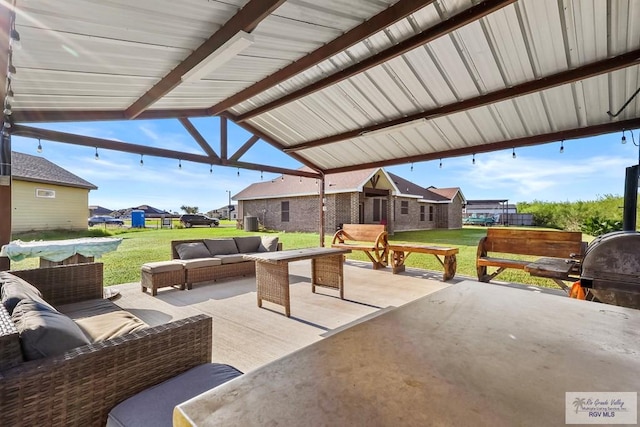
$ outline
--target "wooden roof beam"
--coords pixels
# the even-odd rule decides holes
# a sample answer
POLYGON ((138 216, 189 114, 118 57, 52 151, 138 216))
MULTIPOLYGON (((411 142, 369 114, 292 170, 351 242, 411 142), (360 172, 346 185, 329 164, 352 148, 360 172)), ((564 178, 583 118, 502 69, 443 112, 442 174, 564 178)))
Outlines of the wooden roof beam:
MULTIPOLYGON (((67 110, 14 110, 13 115, 14 121, 19 123, 40 122, 46 123, 61 122, 104 121, 122 121, 127 120, 124 111, 114 110, 99 110, 89 111, 67 110)), ((181 118, 208 117, 207 109, 192 109, 176 110, 172 109, 166 110, 148 110, 131 119, 147 120, 148 119, 170 119, 181 118)))
POLYGON ((41 129, 22 125, 13 125, 11 135, 35 138, 81 146, 85 146, 149 156, 168 158, 212 165, 235 167, 251 170, 313 178, 321 178, 321 173, 277 167, 261 164, 224 160, 203 155, 183 152, 106 139, 73 134, 45 129, 41 129))
POLYGON ((240 159, 240 157, 246 153, 260 138, 256 135, 252 135, 231 157, 229 160, 236 161, 240 159))
POLYGON ((213 35, 177 66, 130 106, 125 112, 125 118, 131 119, 136 117, 181 83, 182 76, 201 62, 218 49, 240 31, 251 32, 263 20, 282 4, 286 0, 251 0, 230 19, 213 35))
POLYGON ((432 160, 470 155, 528 146, 538 145, 551 142, 563 141, 600 135, 623 130, 636 128, 640 127, 640 118, 635 118, 629 120, 619 121, 579 128, 502 141, 495 142, 449 150, 388 160, 324 170, 325 174, 345 172, 370 168, 384 167, 393 165, 413 163, 432 160))
POLYGON ((247 88, 213 106, 209 110, 209 115, 217 115, 244 101, 269 89, 297 74, 302 72, 334 55, 343 51, 348 48, 395 23, 434 2, 435 0, 416 1, 412 0, 401 0, 373 17, 319 48, 302 58, 247 88))
POLYGON ((640 63, 640 49, 614 57, 603 60, 574 69, 565 71, 549 76, 492 92, 462 101, 438 107, 400 118, 331 136, 305 142, 285 149, 286 152, 293 152, 321 146, 358 137, 366 133, 422 119, 431 119, 458 112, 471 109, 567 84, 624 68, 640 63))
POLYGON ((191 122, 188 118, 178 118, 180 122, 205 152, 210 157, 215 158, 219 158, 217 154, 200 133, 191 122))
POLYGON ((292 92, 278 99, 237 116, 238 122, 243 122, 323 89, 366 71, 385 62, 450 33, 491 13, 515 2, 517 0, 486 0, 481 3, 471 7, 448 19, 435 25, 416 35, 407 39, 388 49, 363 60, 355 64, 307 86, 292 92))

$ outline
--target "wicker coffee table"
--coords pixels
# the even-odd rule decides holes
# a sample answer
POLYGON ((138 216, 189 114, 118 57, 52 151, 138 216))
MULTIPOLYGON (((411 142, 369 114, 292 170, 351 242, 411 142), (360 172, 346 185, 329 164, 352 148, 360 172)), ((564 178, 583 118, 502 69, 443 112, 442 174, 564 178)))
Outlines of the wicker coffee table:
POLYGON ((289 262, 311 259, 312 265, 312 292, 316 292, 314 287, 319 286, 340 290, 340 298, 343 298, 343 269, 344 255, 352 251, 348 249, 341 249, 320 247, 250 254, 244 255, 244 259, 256 261, 256 267, 257 303, 260 308, 263 300, 284 306, 286 315, 290 318, 290 310, 289 273, 288 266, 289 262))

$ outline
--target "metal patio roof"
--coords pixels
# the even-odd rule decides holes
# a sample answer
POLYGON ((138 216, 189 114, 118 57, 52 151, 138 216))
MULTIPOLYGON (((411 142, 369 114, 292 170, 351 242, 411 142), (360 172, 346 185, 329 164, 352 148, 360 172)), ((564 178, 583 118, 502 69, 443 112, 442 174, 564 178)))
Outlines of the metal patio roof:
MULTIPOLYGON (((241 156, 261 138, 317 172, 331 173, 470 154, 575 138, 640 127, 640 104, 636 98, 622 108, 639 88, 640 0, 439 0, 435 1, 349 0, 181 0, 63 0, 2 0, 4 37, 0 42, 10 55, 2 60, 17 71, 6 80, 14 95, 9 133, 90 146, 275 172, 295 173, 277 166, 242 163, 241 156), (201 155, 38 129, 35 122, 106 120, 131 120, 146 118, 178 118, 202 148, 201 155), (221 116, 221 149, 213 149, 188 118, 221 116), (226 153, 226 122, 234 122, 254 135, 235 153, 226 153), (229 55, 226 61, 217 58, 217 68, 194 80, 182 81, 212 53, 229 55), (224 44, 240 32, 249 33, 254 42, 244 50, 232 53, 224 44), (14 21, 23 48, 10 50, 9 36, 14 21)), ((317 176, 316 172, 300 172, 306 176, 317 176)))

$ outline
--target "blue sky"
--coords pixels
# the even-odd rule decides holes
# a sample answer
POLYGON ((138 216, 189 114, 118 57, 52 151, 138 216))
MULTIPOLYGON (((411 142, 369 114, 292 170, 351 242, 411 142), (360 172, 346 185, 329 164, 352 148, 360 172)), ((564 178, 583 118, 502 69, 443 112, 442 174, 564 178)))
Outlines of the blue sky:
MULTIPOLYGON (((516 149, 516 159, 509 150, 476 155, 475 165, 470 156, 442 159, 442 169, 437 161, 415 163, 412 171, 410 164, 387 167, 390 171, 422 186, 459 187, 467 199, 508 199, 510 203, 535 200, 554 201, 594 200, 607 194, 623 195, 625 168, 638 163, 638 150, 627 131, 627 144, 621 144, 621 133, 564 142, 564 154, 559 152, 560 142, 516 149)), ((89 204, 118 209, 147 204, 157 208, 179 212, 182 205, 197 206, 202 213, 228 204, 228 190, 234 195, 253 182, 261 181, 260 172, 244 170, 234 168, 214 166, 211 174, 209 165, 183 161, 180 169, 176 160, 145 156, 141 167, 139 155, 99 149, 99 160, 94 159, 96 149, 42 140, 43 152, 37 153, 37 139, 13 137, 12 150, 43 157, 96 185, 98 189, 90 192, 89 204)), ((202 150, 177 120, 151 120, 146 121, 83 123, 61 123, 36 126, 61 131, 202 154, 202 150)), ((247 162, 269 164, 295 169, 301 164, 260 140, 240 159, 247 162)), ((193 119, 194 124, 219 154, 219 121, 215 118, 193 119)), ((230 122, 229 127, 229 156, 251 136, 230 122)), ((272 179, 280 175, 264 173, 263 180, 272 179)), ((636 142, 640 139, 634 131, 636 142)))

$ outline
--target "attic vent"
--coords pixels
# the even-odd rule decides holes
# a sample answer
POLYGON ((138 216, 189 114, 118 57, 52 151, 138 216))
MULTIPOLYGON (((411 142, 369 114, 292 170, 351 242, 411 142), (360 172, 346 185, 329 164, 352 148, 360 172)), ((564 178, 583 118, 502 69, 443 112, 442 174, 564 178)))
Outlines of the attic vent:
POLYGON ((55 198, 55 191, 53 190, 40 189, 36 189, 35 194, 36 198, 55 198))

